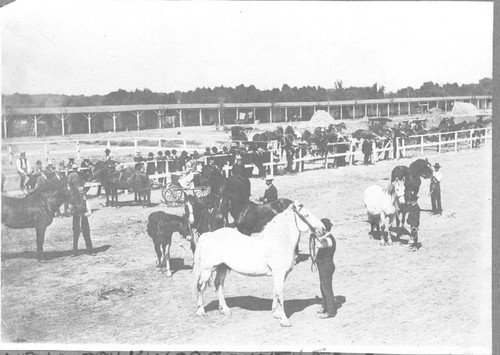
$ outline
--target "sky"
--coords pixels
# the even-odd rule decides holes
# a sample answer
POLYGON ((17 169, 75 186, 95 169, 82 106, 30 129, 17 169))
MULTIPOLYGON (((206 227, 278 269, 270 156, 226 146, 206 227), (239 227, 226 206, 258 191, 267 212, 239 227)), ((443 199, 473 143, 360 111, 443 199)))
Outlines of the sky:
POLYGON ((132 90, 147 88, 155 92, 189 91, 199 87, 254 85, 259 89, 281 88, 284 83, 293 86, 319 86, 332 89, 336 80, 342 80, 344 87, 382 85, 390 92, 408 86, 419 87, 423 82, 448 83, 475 83, 485 77, 492 77, 493 35, 493 2, 294 2, 176 1, 18 0, 0 9, 2 66, 2 93, 89 95, 102 95, 119 89, 132 90))

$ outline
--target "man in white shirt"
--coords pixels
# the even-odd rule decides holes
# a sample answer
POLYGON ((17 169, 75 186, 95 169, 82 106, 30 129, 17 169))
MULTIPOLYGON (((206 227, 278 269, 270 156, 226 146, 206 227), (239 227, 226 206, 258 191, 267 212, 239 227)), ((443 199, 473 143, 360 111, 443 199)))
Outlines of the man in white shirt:
POLYGON ((437 214, 442 215, 441 194, 440 187, 440 183, 442 179, 442 174, 440 171, 441 166, 438 162, 434 166, 435 171, 431 179, 430 188, 431 198, 432 210, 432 214, 436 215, 437 214))
POLYGON ((25 182, 27 177, 30 170, 29 164, 26 158, 26 156, 25 152, 21 152, 19 157, 16 162, 17 171, 20 176, 20 189, 23 190, 25 189, 25 182))

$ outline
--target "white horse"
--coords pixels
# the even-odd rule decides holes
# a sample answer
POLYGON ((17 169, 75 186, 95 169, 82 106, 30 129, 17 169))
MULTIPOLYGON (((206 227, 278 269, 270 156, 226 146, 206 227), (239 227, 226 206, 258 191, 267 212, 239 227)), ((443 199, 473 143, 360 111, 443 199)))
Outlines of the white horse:
POLYGON ((280 318, 282 327, 291 325, 284 311, 283 287, 288 273, 292 270, 295 263, 295 250, 300 238, 300 234, 310 231, 319 236, 323 235, 325 231, 323 223, 300 204, 296 202, 288 207, 285 211, 275 216, 265 227, 259 236, 250 237, 241 233, 237 229, 225 228, 202 234, 197 245, 194 260, 194 272, 197 291, 197 315, 205 315, 203 304, 203 292, 214 271, 217 271, 214 283, 219 297, 219 310, 226 315, 230 315, 230 311, 224 299, 223 290, 224 281, 227 271, 231 269, 246 276, 272 276, 274 281, 274 292, 272 308, 274 318, 280 318))
POLYGON ((404 203, 405 187, 405 177, 401 180, 397 179, 385 188, 377 185, 370 185, 364 192, 364 204, 367 210, 368 219, 371 226, 371 232, 373 232, 375 227, 379 232, 381 229, 381 243, 383 246, 386 242, 384 234, 387 226, 387 243, 390 244, 392 243, 389 227, 392 226, 396 216, 399 211, 399 203, 404 203))

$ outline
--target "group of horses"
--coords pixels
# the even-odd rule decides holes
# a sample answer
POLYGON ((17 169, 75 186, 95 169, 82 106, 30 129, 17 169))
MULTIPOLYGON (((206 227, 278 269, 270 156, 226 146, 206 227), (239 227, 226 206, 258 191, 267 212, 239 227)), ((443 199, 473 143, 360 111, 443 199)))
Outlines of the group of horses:
POLYGON ((224 280, 228 270, 233 270, 244 275, 253 276, 272 276, 274 281, 273 313, 283 327, 291 325, 283 310, 283 285, 287 276, 294 266, 301 233, 311 232, 314 237, 319 238, 325 234, 325 228, 321 221, 299 203, 283 198, 270 203, 258 204, 250 201, 251 186, 249 178, 241 176, 233 176, 226 178, 216 165, 207 165, 202 168, 201 177, 202 183, 210 187, 211 194, 199 198, 186 192, 185 200, 184 215, 180 216, 157 212, 151 213, 148 219, 147 232, 153 241, 158 259, 157 266, 161 271, 166 271, 167 276, 172 276, 170 265, 170 247, 173 233, 178 232, 190 242, 194 260, 193 269, 198 298, 197 303, 197 315, 205 314, 203 306, 203 292, 215 272, 214 284, 219 296, 219 308, 223 314, 230 314, 223 295, 224 280))
MULTIPOLYGON (((368 220, 371 226, 370 237, 376 231, 381 233, 381 245, 392 244, 392 237, 390 228, 396 221, 397 233, 398 238, 400 235, 400 222, 403 229, 404 226, 407 208, 412 201, 416 201, 421 183, 421 178, 429 179, 433 176, 433 171, 430 162, 426 159, 419 159, 411 163, 409 167, 405 166, 398 166, 393 169, 391 175, 391 182, 384 188, 378 185, 370 185, 364 192, 364 204, 367 211, 368 220)), ((410 233, 410 237, 413 241, 412 246, 418 247, 418 238, 415 233, 410 233)))

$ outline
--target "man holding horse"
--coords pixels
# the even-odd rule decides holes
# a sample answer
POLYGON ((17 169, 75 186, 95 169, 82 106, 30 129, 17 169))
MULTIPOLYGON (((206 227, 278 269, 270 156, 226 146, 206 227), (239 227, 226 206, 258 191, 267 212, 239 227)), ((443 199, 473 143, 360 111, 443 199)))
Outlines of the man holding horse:
MULTIPOLYGON (((319 239, 320 243, 315 262, 317 264, 320 281, 320 287, 322 298, 322 306, 319 313, 327 313, 320 318, 328 318, 335 317, 336 313, 337 313, 334 300, 334 294, 332 284, 332 279, 335 269, 335 265, 333 261, 334 254, 336 250, 336 241, 331 232, 332 223, 327 217, 320 220, 324 225, 328 233, 323 236, 319 239)), ((311 234, 310 238, 316 238, 316 234, 311 234)))
POLYGON ((72 201, 74 201, 72 215, 73 213, 73 252, 76 257, 78 249, 78 242, 80 233, 83 235, 88 253, 92 253, 92 243, 90 235, 90 229, 88 217, 91 213, 90 208, 88 208, 87 201, 84 190, 85 181, 78 173, 77 166, 73 167, 71 172, 68 176, 68 184, 70 188, 72 201))
POLYGON ((432 214, 435 215, 437 214, 442 215, 441 194, 440 187, 440 183, 442 179, 442 173, 439 171, 441 167, 439 163, 435 163, 434 166, 435 171, 431 178, 430 189, 432 209, 432 214))

